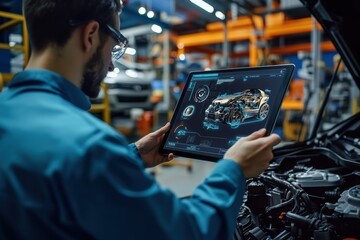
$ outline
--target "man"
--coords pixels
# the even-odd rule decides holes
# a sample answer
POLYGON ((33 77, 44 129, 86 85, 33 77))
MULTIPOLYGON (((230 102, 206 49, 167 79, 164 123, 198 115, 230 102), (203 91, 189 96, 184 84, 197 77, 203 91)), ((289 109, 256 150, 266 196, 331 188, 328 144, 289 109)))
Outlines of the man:
POLYGON ((0 94, 0 239, 227 239, 231 239, 234 231, 237 212, 242 203, 245 186, 245 178, 256 176, 266 169, 272 157, 272 147, 281 141, 277 135, 263 137, 266 131, 262 130, 240 140, 229 149, 205 181, 196 188, 191 199, 179 199, 171 192, 159 186, 150 174, 146 173, 145 168, 173 159, 173 154, 164 157, 157 152, 162 136, 169 128, 169 124, 128 146, 124 137, 86 111, 91 107, 87 96, 96 96, 99 90, 100 83, 107 73, 113 69, 112 58, 120 57, 125 49, 126 39, 119 33, 120 25, 118 13, 123 5, 117 0, 24 0, 24 8, 32 49, 32 55, 26 70, 16 75, 5 92, 0 94))

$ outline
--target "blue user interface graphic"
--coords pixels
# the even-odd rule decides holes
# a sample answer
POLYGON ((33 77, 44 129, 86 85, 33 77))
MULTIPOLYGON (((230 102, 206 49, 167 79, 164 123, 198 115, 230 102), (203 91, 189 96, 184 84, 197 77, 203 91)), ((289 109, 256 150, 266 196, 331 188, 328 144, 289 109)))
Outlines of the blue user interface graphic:
POLYGON ((286 76, 286 72, 281 68, 275 69, 251 69, 239 72, 197 73, 193 74, 191 79, 184 91, 180 104, 178 107, 178 113, 173 121, 172 127, 165 148, 176 150, 185 150, 196 154, 205 153, 212 156, 221 158, 228 148, 236 142, 239 138, 246 136, 259 129, 267 126, 271 111, 278 111, 278 107, 273 107, 277 96, 281 88, 281 84, 286 76))

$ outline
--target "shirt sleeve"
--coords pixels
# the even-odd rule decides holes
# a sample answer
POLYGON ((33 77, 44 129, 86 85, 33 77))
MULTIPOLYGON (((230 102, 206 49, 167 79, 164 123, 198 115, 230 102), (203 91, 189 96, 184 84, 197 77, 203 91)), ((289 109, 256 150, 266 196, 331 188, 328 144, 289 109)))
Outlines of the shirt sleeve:
POLYGON ((141 156, 135 144, 136 143, 131 143, 127 145, 129 146, 128 147, 136 154, 138 158, 141 158, 141 156))
POLYGON ((160 186, 151 175, 146 172, 142 161, 134 151, 115 137, 103 136, 98 139, 92 137, 92 142, 87 144, 88 148, 81 161, 77 161, 64 177, 64 195, 67 200, 73 221, 96 239, 162 239, 166 240, 175 239, 204 239, 208 240, 215 239, 232 239, 235 228, 236 217, 242 202, 245 189, 245 180, 240 166, 233 161, 227 160, 221 160, 215 166, 212 172, 195 190, 191 198, 179 199, 171 191, 160 186))

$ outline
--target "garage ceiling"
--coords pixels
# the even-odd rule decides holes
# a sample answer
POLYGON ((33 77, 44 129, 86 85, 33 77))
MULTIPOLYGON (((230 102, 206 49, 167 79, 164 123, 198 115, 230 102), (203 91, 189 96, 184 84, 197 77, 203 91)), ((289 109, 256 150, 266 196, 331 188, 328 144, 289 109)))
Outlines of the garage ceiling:
POLYGON ((237 9, 236 11, 239 16, 252 13, 254 8, 265 7, 273 2, 279 3, 280 0, 204 0, 208 3, 213 6, 215 10, 213 13, 209 13, 196 5, 189 0, 123 0, 124 4, 126 5, 121 16, 121 28, 124 29, 134 27, 145 24, 154 23, 166 28, 170 29, 178 34, 184 34, 202 31, 209 22, 222 21, 214 15, 215 11, 220 11, 225 14, 231 10, 231 4, 235 5, 237 9), (141 7, 145 7, 148 11, 151 10, 155 12, 155 16, 150 20, 146 15, 140 15, 137 10, 141 7))

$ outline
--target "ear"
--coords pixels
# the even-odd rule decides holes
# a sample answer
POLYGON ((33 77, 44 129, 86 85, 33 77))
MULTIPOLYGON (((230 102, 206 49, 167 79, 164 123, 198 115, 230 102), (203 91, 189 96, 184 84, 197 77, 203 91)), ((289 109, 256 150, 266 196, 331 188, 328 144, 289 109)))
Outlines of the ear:
POLYGON ((97 48, 98 45, 100 40, 99 37, 100 26, 98 22, 96 21, 92 21, 85 25, 85 26, 83 30, 83 36, 82 40, 83 44, 83 47, 86 52, 89 52, 97 48))

